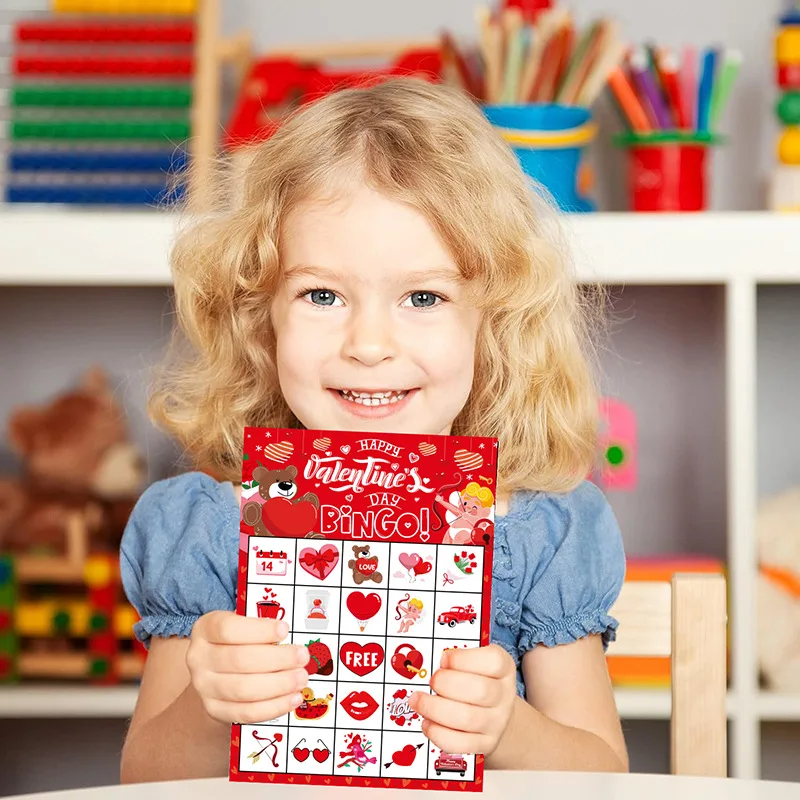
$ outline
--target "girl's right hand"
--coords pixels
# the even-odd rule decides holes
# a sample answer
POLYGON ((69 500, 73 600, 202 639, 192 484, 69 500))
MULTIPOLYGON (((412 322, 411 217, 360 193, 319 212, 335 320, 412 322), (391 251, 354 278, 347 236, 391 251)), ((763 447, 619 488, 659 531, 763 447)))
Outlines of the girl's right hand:
POLYGON ((310 658, 307 648, 301 645, 276 645, 287 636, 288 627, 285 622, 272 619, 245 617, 229 611, 214 611, 200 617, 193 627, 186 659, 192 682, 209 716, 224 723, 256 723, 276 718, 288 713, 302 702, 301 689, 308 685, 308 672, 303 668, 310 658))

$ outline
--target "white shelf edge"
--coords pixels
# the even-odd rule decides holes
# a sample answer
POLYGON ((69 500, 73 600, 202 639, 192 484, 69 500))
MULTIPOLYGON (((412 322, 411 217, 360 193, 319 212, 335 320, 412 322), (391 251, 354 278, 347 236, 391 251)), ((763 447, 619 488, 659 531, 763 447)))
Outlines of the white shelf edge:
MULTIPOLYGON (((132 715, 138 691, 136 686, 95 687, 91 686, 63 686, 44 684, 40 686, 0 686, 0 718, 128 718, 132 715)), ((669 719, 671 708, 670 690, 641 690, 616 688, 615 693, 619 714, 624 719, 669 719)), ((800 719, 800 695, 792 706, 796 713, 796 718, 800 719)), ((733 712, 734 704, 729 694, 728 703, 729 717, 733 712)))
POLYGON ((44 685, 38 686, 11 686, 0 687, 0 718, 128 718, 132 715, 138 692, 137 686, 111 686, 113 687, 44 685))
POLYGON ((758 718, 762 721, 800 721, 800 694, 775 693, 763 691, 757 696, 756 707, 758 718))
MULTIPOLYGON (((562 217, 563 228, 573 249, 576 275, 579 281, 612 284, 676 284, 725 283, 742 277, 765 283, 800 282, 800 214, 780 214, 772 212, 706 212, 695 214, 596 213, 562 217)), ((14 208, 0 208, 0 286, 170 286, 169 252, 179 218, 169 211, 70 210, 14 208)))

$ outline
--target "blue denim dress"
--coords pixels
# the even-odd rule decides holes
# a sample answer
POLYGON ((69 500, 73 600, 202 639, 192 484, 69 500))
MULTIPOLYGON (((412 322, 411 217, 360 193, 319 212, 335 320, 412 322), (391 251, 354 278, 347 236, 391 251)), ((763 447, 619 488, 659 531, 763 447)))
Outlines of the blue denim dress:
MULTIPOLYGON (((619 526, 605 497, 595 485, 586 481, 569 493, 518 492, 512 495, 506 516, 496 516, 493 570, 491 640, 509 652, 517 665, 517 692, 526 696, 520 661, 526 652, 539 645, 549 647, 572 642, 591 634, 600 634, 605 646, 616 637, 617 621, 608 614, 620 591, 625 573, 625 558, 619 526)), ((153 483, 141 496, 129 520, 122 540, 120 564, 123 586, 128 598, 141 617, 133 632, 147 646, 151 637, 188 637, 197 618, 213 610, 234 610, 239 542, 239 509, 232 484, 219 482, 202 473, 192 472, 153 483)))

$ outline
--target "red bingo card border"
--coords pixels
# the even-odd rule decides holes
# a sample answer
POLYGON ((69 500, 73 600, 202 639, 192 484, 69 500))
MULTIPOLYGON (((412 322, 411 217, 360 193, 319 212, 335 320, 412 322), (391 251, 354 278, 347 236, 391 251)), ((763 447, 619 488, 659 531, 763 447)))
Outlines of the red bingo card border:
MULTIPOLYGON (((335 505, 342 511, 344 496, 352 507, 357 492, 340 489, 346 481, 330 471, 324 472, 327 463, 352 464, 373 457, 372 469, 361 468, 361 477, 351 474, 363 495, 378 492, 401 471, 432 508, 435 494, 462 490, 469 481, 496 490, 497 439, 487 437, 421 436, 409 434, 381 434, 295 429, 270 429, 249 427, 244 430, 242 473, 243 486, 249 489, 259 465, 272 471, 295 467, 299 497, 311 490, 319 499, 319 516, 314 530, 304 532, 297 519, 277 523, 286 526, 273 534, 281 538, 302 538, 309 546, 323 538, 341 541, 441 544, 448 524, 435 531, 444 515, 418 513, 418 529, 404 535, 392 529, 392 522, 377 522, 377 516, 370 517, 371 530, 364 527, 364 515, 336 516, 335 505), (306 538, 307 533, 317 534, 317 538, 306 538)), ((483 788, 484 756, 475 755, 473 781, 436 777, 416 778, 240 771, 241 724, 232 724, 229 781, 242 782, 377 787, 481 792, 483 788)), ((474 539, 463 546, 483 549, 483 577, 481 597, 480 646, 489 644, 491 609, 491 575, 493 555, 493 524, 487 523, 475 528, 474 539)), ((240 536, 236 612, 246 614, 250 538, 264 531, 246 523, 240 510, 240 536)), ((414 528, 409 520, 405 529, 414 528)), ((429 745, 425 757, 431 758, 429 745)))

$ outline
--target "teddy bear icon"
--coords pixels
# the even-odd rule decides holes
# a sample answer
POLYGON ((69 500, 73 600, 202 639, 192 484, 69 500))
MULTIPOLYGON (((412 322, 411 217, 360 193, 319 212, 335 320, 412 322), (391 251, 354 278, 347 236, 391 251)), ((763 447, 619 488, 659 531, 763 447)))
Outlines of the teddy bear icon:
POLYGON ((382 573, 378 571, 378 555, 370 555, 370 545, 354 545, 353 548, 354 557, 348 561, 348 568, 352 570, 353 581, 357 585, 370 581, 377 583, 382 583, 382 573))
POLYGON ((306 538, 324 538, 321 534, 313 530, 317 523, 319 504, 319 497, 310 491, 298 497, 299 488, 296 482, 297 468, 291 465, 281 470, 270 470, 262 466, 256 467, 253 471, 253 480, 258 483, 258 499, 249 499, 242 507, 242 520, 254 529, 254 533, 259 536, 302 536, 306 538))

